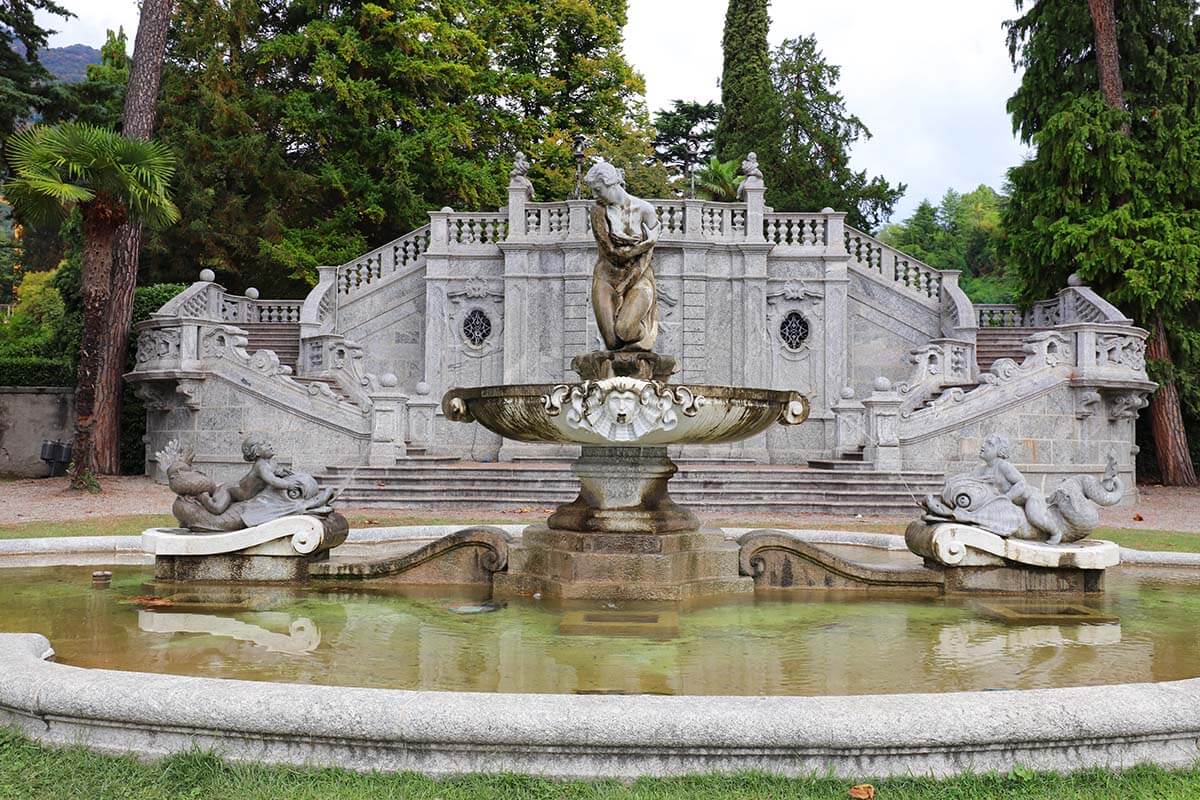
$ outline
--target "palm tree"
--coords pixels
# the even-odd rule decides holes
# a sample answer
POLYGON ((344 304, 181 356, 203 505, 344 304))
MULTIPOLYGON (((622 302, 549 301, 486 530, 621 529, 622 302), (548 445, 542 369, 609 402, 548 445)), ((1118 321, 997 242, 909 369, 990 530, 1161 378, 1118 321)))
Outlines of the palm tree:
POLYGON ((76 206, 80 211, 84 241, 82 278, 83 324, 75 399, 76 426, 73 477, 75 486, 95 485, 93 475, 118 472, 119 399, 97 397, 96 383, 102 347, 127 322, 108 313, 112 271, 114 238, 119 226, 128 218, 156 228, 177 221, 179 213, 169 196, 168 185, 174 171, 174 156, 160 143, 129 139, 109 129, 75 122, 51 126, 34 126, 11 137, 6 148, 12 176, 0 189, 23 220, 35 226, 64 219, 76 206))
POLYGON ((743 179, 738 170, 737 160, 723 162, 714 156, 696 172, 695 177, 697 192, 702 199, 723 202, 732 202, 737 200, 738 189, 743 179))

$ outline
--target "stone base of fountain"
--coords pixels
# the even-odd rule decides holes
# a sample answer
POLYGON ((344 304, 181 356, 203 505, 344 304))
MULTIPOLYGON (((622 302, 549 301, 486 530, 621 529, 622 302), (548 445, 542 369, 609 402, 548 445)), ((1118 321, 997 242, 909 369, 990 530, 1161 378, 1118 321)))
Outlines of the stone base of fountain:
POLYGON ((586 445, 572 469, 581 481, 580 497, 556 510, 545 524, 527 527, 520 547, 510 551, 508 572, 495 574, 493 582, 495 596, 531 595, 538 593, 549 599, 683 600, 701 596, 753 592, 753 579, 739 575, 738 545, 727 541, 721 531, 701 530, 696 516, 673 502, 667 491, 668 480, 677 471, 663 447, 607 447, 586 445))
POLYGON ((665 534, 622 534, 557 530, 542 526, 531 526, 524 531, 522 547, 510 551, 509 571, 493 575, 493 593, 495 597, 528 596, 535 594, 554 599, 586 599, 674 601, 714 595, 753 593, 753 578, 738 575, 738 545, 727 541, 721 531, 703 530, 665 534))

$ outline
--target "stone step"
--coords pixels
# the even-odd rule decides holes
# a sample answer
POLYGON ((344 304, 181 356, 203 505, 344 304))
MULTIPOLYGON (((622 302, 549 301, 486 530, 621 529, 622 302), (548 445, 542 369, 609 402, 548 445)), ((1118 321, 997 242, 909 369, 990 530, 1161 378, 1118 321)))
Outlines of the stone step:
MULTIPOLYGON (((886 493, 919 494, 939 491, 942 483, 931 481, 848 482, 838 481, 795 481, 785 482, 771 481, 695 482, 673 479, 670 484, 672 493, 688 492, 717 493, 741 491, 775 492, 808 491, 839 491, 854 492, 873 491, 886 493)), ((577 491, 579 483, 571 478, 552 478, 533 480, 446 480, 442 479, 420 480, 371 480, 321 475, 317 479, 331 486, 343 486, 347 489, 389 489, 397 491, 429 491, 443 489, 448 491, 471 490, 498 493, 508 490, 547 491, 577 491)))
MULTIPOLYGON (((478 477, 495 476, 507 479, 525 476, 532 478, 570 475, 568 465, 541 463, 537 465, 508 462, 481 463, 460 461, 449 463, 438 463, 434 458, 427 461, 399 461, 393 466, 378 466, 330 465, 323 473, 328 476, 349 475, 410 479, 417 475, 437 475, 450 479, 459 480, 470 474, 478 477)), ((799 466, 765 465, 744 466, 733 470, 682 465, 673 481, 695 478, 703 480, 758 480, 771 479, 788 480, 834 478, 838 480, 872 481, 892 479, 911 481, 916 480, 941 482, 944 477, 943 472, 908 470, 901 472, 886 472, 808 468, 799 466)))

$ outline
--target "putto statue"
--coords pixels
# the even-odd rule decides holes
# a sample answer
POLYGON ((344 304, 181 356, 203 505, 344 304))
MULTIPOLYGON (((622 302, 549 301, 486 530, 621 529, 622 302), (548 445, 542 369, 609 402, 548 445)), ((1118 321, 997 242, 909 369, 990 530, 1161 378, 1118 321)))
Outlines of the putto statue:
POLYGON ((608 350, 652 351, 658 334, 658 315, 655 277, 651 266, 652 252, 661 230, 655 209, 650 203, 629 194, 625 189, 623 172, 609 162, 599 160, 587 173, 585 181, 596 199, 591 215, 592 230, 599 249, 599 255, 594 270, 592 289, 593 308, 600 333, 608 350))
POLYGON ((1121 500, 1123 489, 1114 460, 1110 455, 1104 478, 1099 480, 1091 476, 1073 476, 1063 481, 1048 498, 1027 483, 1023 475, 1010 461, 1012 446, 1005 437, 993 433, 984 440, 979 454, 984 463, 973 471, 948 478, 940 496, 926 495, 922 502, 927 523, 957 522, 975 526, 1001 537, 1039 541, 1054 545, 1078 541, 1088 536, 1099 524, 1098 506, 1112 506, 1121 500))
POLYGON ((242 447, 243 458, 252 464, 247 474, 235 483, 217 484, 193 468, 191 450, 180 450, 177 441, 171 441, 166 449, 158 453, 159 463, 164 468, 170 489, 178 495, 172 507, 173 514, 183 527, 199 532, 228 532, 254 527, 283 517, 302 514, 320 517, 332 513, 331 503, 336 493, 334 489, 321 489, 311 475, 292 471, 274 463, 275 449, 265 437, 252 435, 244 440, 242 447))

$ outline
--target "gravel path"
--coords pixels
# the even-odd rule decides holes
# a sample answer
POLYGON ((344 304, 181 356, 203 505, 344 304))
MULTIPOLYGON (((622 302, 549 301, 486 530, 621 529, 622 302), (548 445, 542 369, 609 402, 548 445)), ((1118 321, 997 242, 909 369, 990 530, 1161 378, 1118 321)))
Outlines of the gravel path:
MULTIPOLYGON (((0 481, 0 525, 34 521, 65 521, 107 516, 150 514, 169 514, 173 496, 167 487, 144 477, 126 477, 104 478, 102 494, 70 490, 67 478, 56 478, 0 481)), ((1102 509, 1102 524, 1109 527, 1200 532, 1200 488, 1148 486, 1141 488, 1141 501, 1137 506, 1102 509)), ((459 507, 451 511, 415 509, 341 509, 348 512, 370 517, 406 516, 469 521, 484 519, 497 521, 530 522, 543 520, 548 509, 524 509, 517 511, 500 511, 483 507, 459 507)), ((782 518, 774 516, 747 514, 737 520, 742 527, 775 526, 800 527, 839 524, 855 525, 905 524, 912 516, 868 517, 817 515, 782 518)), ((735 518, 729 514, 713 513, 701 517, 733 524, 735 518)))

